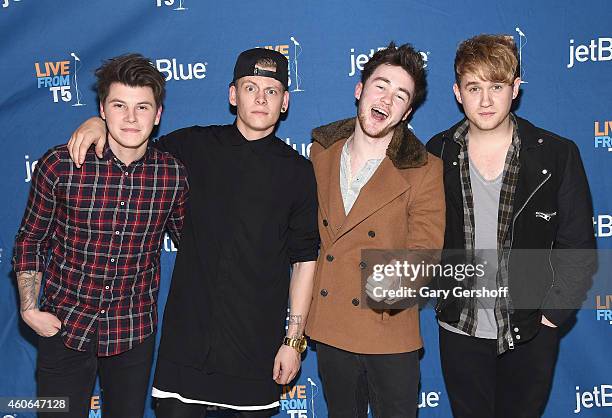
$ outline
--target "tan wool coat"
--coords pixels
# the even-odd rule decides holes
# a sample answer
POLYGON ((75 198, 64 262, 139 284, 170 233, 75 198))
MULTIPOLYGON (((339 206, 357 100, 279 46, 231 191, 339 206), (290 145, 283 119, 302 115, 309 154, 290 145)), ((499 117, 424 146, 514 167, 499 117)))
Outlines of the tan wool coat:
POLYGON ((362 249, 396 250, 401 249, 441 249, 444 241, 445 215, 445 204, 441 161, 426 151, 424 146, 403 123, 396 128, 385 157, 372 177, 364 186, 350 212, 345 216, 340 187, 340 158, 343 145, 354 130, 356 119, 348 119, 314 129, 311 156, 317 181, 319 205, 318 217, 321 245, 316 271, 312 303, 305 332, 312 339, 351 352, 369 354, 383 354, 409 352, 422 348, 419 326, 418 306, 402 310, 376 310, 365 307, 366 301, 362 300, 362 271, 366 266, 360 255, 362 249))

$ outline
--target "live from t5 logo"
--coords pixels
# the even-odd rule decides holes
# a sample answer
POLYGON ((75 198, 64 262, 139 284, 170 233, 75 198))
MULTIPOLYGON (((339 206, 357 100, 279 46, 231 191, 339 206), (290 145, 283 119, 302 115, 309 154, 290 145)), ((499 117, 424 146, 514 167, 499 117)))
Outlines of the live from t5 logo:
POLYGON ((85 106, 81 94, 79 87, 78 73, 81 67, 81 60, 79 56, 76 52, 70 52, 67 56, 59 59, 45 59, 34 63, 35 76, 37 81, 37 88, 50 91, 50 97, 54 103, 72 103, 73 107, 85 106))
POLYGON ((595 307, 596 317, 597 321, 602 321, 608 323, 606 324, 612 325, 612 295, 608 294, 596 294, 595 297, 595 307))
POLYGON ((180 11, 184 11, 188 9, 185 4, 188 0, 155 0, 156 2, 156 6, 159 7, 167 7, 173 9, 171 10, 180 11))
POLYGON ((599 149, 605 152, 612 152, 612 120, 599 120, 594 122, 594 148, 599 149))
MULTIPOLYGON (((380 47, 360 49, 354 48, 350 48, 349 55, 350 62, 348 76, 353 78, 356 74, 360 78, 360 73, 363 69, 365 64, 369 61, 376 52, 382 50, 386 48, 386 46, 378 46, 380 47)), ((427 68, 430 51, 419 51, 423 59, 424 63, 424 68, 427 68)))
POLYGON ((281 416, 285 415, 290 418, 315 418, 317 415, 315 411, 315 398, 319 393, 319 386, 309 377, 307 377, 307 384, 299 384, 291 386, 284 386, 281 394, 280 405, 281 416))
POLYGON ((273 42, 269 42, 264 45, 259 45, 259 47, 277 51, 284 55, 288 60, 288 66, 289 78, 288 83, 290 92, 294 93, 303 92, 305 87, 301 67, 303 63, 302 58, 302 46, 296 35, 290 35, 288 41, 273 42))

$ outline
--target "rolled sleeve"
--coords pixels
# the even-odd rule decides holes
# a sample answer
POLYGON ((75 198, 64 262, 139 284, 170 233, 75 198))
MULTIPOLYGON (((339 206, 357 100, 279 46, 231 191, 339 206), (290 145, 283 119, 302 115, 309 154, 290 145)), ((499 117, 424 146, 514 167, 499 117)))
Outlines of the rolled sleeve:
POLYGON ((50 151, 39 161, 33 175, 27 206, 15 242, 13 262, 15 272, 28 271, 42 272, 45 268, 47 255, 50 245, 50 239, 54 230, 57 201, 55 195, 55 188, 58 176, 56 172, 59 160, 55 151, 50 151))

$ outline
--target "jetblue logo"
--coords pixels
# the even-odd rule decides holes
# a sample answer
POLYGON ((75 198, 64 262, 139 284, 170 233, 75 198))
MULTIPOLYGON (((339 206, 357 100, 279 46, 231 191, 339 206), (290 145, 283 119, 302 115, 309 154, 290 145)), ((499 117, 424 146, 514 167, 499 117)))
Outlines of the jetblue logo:
MULTIPOLYGON (((364 66, 376 52, 382 50, 386 49, 386 47, 378 47, 378 48, 367 51, 360 53, 356 52, 355 48, 350 48, 350 69, 348 75, 349 77, 353 77, 357 72, 363 70, 364 66)), ((427 64, 428 60, 429 52, 419 51, 422 57, 424 62, 424 68, 427 68, 427 64)))
POLYGON ((574 45, 574 39, 570 39, 569 44, 569 62, 566 67, 570 69, 574 67, 576 63, 583 63, 589 61, 595 62, 606 61, 612 61, 612 38, 603 38, 593 39, 587 44, 574 45))
MULTIPOLYGON (((11 0, 6 0, 2 0, 2 8, 6 8, 10 6, 11 0)), ((12 0, 14 2, 19 2, 22 0, 12 0)), ((10 418, 13 416, 7 416, 10 418)))
POLYGON ((603 215, 598 215, 593 218, 593 222, 595 231, 595 237, 604 238, 612 237, 612 215, 605 214, 603 215))
POLYGON ((201 80, 205 78, 208 63, 206 62, 184 63, 178 62, 176 58, 163 58, 155 60, 155 65, 159 71, 163 74, 166 81, 175 80, 173 81, 191 80, 196 79, 201 80))
POLYGON ((605 408, 612 407, 612 385, 603 384, 599 386, 594 386, 592 391, 581 391, 579 386, 576 386, 576 406, 573 412, 577 414, 581 413, 583 409, 600 408, 605 408))

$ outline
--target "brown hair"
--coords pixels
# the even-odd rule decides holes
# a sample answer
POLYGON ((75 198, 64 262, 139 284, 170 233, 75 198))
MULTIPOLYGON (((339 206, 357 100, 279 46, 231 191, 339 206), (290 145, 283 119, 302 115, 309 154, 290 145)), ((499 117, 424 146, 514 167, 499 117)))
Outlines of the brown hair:
POLYGON ((157 107, 161 106, 165 95, 165 80, 163 76, 151 62, 148 58, 146 58, 139 54, 131 53, 106 60, 95 72, 97 79, 96 86, 99 100, 103 103, 108 96, 111 84, 117 82, 132 87, 151 87, 157 107))
POLYGON ((518 53, 516 45, 512 36, 506 35, 498 35, 482 34, 463 41, 459 46, 456 53, 454 66, 456 83, 459 85, 462 76, 468 73, 472 73, 484 80, 489 81, 510 84, 519 76, 518 53))
POLYGON ((420 52, 414 49, 412 45, 406 44, 396 47, 395 42, 390 42, 386 49, 377 51, 365 65, 361 73, 361 82, 364 84, 378 67, 384 64, 389 65, 398 66, 405 70, 413 79, 415 86, 414 96, 412 97, 411 106, 414 107, 421 103, 425 98, 427 85, 426 82, 425 64, 420 52))

